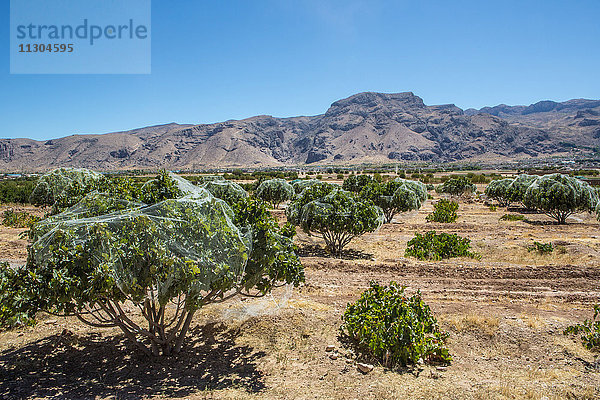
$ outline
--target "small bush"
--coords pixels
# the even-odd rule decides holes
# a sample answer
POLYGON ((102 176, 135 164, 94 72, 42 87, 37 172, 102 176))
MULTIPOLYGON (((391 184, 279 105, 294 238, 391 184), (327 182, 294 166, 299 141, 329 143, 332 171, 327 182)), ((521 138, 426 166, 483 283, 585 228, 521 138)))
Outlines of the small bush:
POLYGON ((8 210, 3 212, 2 224, 5 226, 17 228, 29 228, 41 219, 38 216, 32 215, 26 212, 15 212, 12 210, 8 210))
POLYGON ((455 234, 442 233, 438 234, 434 231, 429 231, 423 235, 418 233, 407 244, 407 248, 405 252, 406 257, 414 257, 423 260, 438 260, 456 257, 464 257, 479 258, 478 254, 468 251, 471 247, 470 243, 470 239, 461 237, 455 234))
POLYGON ((526 221, 525 217, 523 215, 517 214, 505 214, 499 218, 501 219, 499 220, 510 221, 526 221))
POLYGON ((450 363, 451 357, 445 343, 449 334, 440 330, 437 321, 428 305, 424 303, 419 292, 410 297, 406 296, 404 289, 395 282, 391 282, 389 286, 383 286, 371 281, 370 288, 365 291, 357 302, 348 305, 342 318, 344 322, 342 328, 352 339, 356 341, 359 348, 364 352, 380 361, 384 366, 389 366, 413 364, 422 359, 427 362, 441 362, 450 363))
POLYGON ((594 351, 600 351, 600 305, 596 304, 594 307, 594 315, 592 320, 585 320, 583 324, 579 324, 567 327, 563 333, 566 335, 570 334, 581 335, 580 337, 584 346, 588 349, 594 351))
POLYGON ((535 241, 534 241, 533 245, 529 246, 528 249, 529 252, 536 251, 540 254, 549 254, 553 252, 554 250, 552 243, 543 243, 535 241))
POLYGON ((434 212, 428 215, 425 219, 429 222, 452 223, 456 221, 458 217, 457 211, 459 207, 458 203, 455 201, 451 201, 446 199, 442 199, 434 204, 434 212))
POLYGON ((493 212, 497 211, 497 206, 493 205, 490 205, 489 208, 489 210, 493 212))

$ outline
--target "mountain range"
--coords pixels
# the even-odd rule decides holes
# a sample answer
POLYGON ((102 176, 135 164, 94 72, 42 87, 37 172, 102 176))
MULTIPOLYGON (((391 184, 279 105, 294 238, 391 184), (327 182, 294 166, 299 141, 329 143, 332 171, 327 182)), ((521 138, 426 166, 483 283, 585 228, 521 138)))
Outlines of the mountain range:
POLYGON ((240 167, 382 163, 409 161, 446 162, 459 161, 497 161, 592 154, 600 144, 600 100, 575 99, 563 102, 543 101, 527 106, 497 106, 463 110, 454 105, 425 105, 422 99, 410 92, 392 94, 365 92, 335 102, 322 115, 279 118, 265 115, 211 124, 167 124, 114 133, 75 135, 44 141, 28 139, 0 139, 0 171, 41 171, 60 166, 83 167, 102 170, 145 169, 165 168, 181 170, 240 167))

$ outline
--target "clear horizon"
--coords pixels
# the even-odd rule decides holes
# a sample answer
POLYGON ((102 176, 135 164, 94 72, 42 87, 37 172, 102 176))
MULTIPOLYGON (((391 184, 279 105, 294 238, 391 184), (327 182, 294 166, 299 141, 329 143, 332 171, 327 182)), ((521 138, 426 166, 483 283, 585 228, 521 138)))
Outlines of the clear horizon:
MULTIPOLYGON (((3 90, 0 98, 4 128, 0 137, 48 139, 77 134, 113 132, 169 123, 194 124, 211 123, 266 114, 281 117, 323 114, 332 102, 365 91, 391 93, 411 91, 429 105, 452 103, 463 109, 499 105, 526 105, 543 100, 564 101, 576 98, 600 99, 600 80, 594 79, 599 63, 600 5, 597 1, 565 2, 506 1, 499 4, 471 1, 414 3, 387 1, 231 1, 212 4, 191 1, 171 2, 153 0, 152 5, 152 73, 148 75, 9 75, 9 25, 2 28, 4 59, 0 76, 3 90)), ((0 11, 9 19, 9 2, 3 2, 0 11)))

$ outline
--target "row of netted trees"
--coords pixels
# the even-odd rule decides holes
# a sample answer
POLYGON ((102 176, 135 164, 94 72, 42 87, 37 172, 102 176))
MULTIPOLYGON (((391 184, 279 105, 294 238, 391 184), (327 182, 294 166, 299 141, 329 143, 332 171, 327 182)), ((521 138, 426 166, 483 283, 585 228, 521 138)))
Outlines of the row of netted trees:
POLYGON ((387 182, 378 182, 367 176, 355 176, 347 180, 343 187, 314 180, 288 182, 278 179, 261 182, 252 197, 238 184, 216 176, 204 176, 197 185, 165 171, 143 183, 131 177, 112 177, 82 169, 59 169, 41 176, 31 196, 32 203, 50 207, 49 216, 32 227, 26 266, 14 269, 3 263, 0 267, 0 325, 23 324, 33 321, 37 312, 44 311, 58 315, 73 315, 85 323, 97 327, 117 327, 144 352, 152 355, 177 353, 181 350, 194 313, 207 304, 223 301, 234 296, 262 296, 280 284, 299 284, 305 277, 292 240, 295 233, 294 224, 310 234, 322 237, 331 253, 338 254, 354 238, 368 232, 372 232, 399 213, 420 208, 427 197, 426 187, 422 183, 399 179, 387 182), (274 206, 291 199, 285 214, 291 224, 279 225, 267 208, 267 202, 274 206), (140 324, 140 315, 146 323, 140 324))
POLYGON ((557 173, 541 176, 521 174, 514 178, 507 178, 490 182, 485 191, 487 197, 498 202, 502 206, 508 207, 512 204, 516 203, 528 208, 545 214, 554 219, 560 224, 565 224, 567 217, 576 212, 595 212, 599 214, 598 192, 588 184, 574 177, 557 173))
POLYGON ((280 284, 298 285, 305 277, 292 240, 296 230, 287 225, 280 228, 262 200, 250 197, 232 182, 208 180, 199 187, 179 177, 163 171, 155 178, 141 185, 128 178, 109 178, 88 170, 61 169, 42 176, 31 198, 37 204, 51 206, 51 216, 36 224, 29 232, 31 241, 26 266, 14 269, 7 264, 0 265, 0 325, 24 324, 33 321, 38 310, 60 315, 74 315, 85 323, 97 327, 117 327, 147 355, 170 354, 180 352, 194 313, 207 304, 223 301, 234 296, 261 296, 280 284), (146 324, 138 323, 141 314, 146 324))
POLYGON ((351 240, 368 232, 372 232, 379 228, 383 222, 390 223, 396 213, 419 209, 427 197, 427 190, 423 183, 401 179, 387 182, 379 182, 367 175, 355 175, 345 180, 343 186, 313 180, 299 181, 292 183, 297 194, 286 210, 286 215, 289 222, 300 227, 306 233, 323 238, 328 250, 335 254, 340 254, 342 250, 351 240))

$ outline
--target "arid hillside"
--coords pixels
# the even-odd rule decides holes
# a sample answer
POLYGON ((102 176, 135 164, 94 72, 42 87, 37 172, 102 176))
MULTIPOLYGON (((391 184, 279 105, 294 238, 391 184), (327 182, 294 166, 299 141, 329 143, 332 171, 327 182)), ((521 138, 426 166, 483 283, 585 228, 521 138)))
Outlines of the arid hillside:
POLYGON ((499 106, 465 111, 453 105, 425 105, 422 99, 410 92, 393 94, 365 92, 334 102, 322 116, 282 118, 261 116, 212 124, 189 125, 169 124, 107 134, 74 135, 46 141, 26 139, 0 139, 0 169, 7 171, 38 171, 61 166, 85 167, 102 170, 113 170, 139 168, 197 169, 220 167, 252 167, 318 164, 344 164, 410 161, 505 160, 593 153, 600 144, 600 108, 598 100, 572 100, 564 103, 542 102, 529 106, 499 106))

